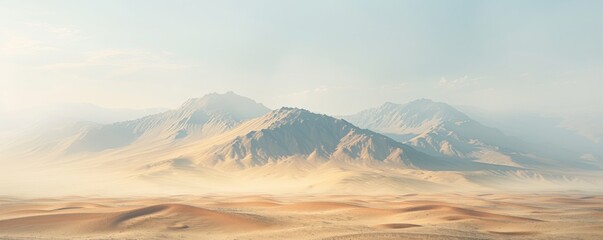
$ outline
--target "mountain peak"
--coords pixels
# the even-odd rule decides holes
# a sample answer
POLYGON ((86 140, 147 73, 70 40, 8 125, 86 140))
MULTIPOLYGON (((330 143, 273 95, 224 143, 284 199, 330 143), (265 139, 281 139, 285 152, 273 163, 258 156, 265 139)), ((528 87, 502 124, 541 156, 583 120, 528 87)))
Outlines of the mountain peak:
POLYGON ((262 116, 271 110, 247 97, 240 96, 231 91, 223 94, 213 93, 200 98, 189 99, 178 109, 129 121, 99 126, 92 128, 86 129, 82 136, 68 147, 67 152, 73 153, 78 152, 99 151, 111 148, 123 147, 141 139, 149 141, 165 141, 180 140, 186 138, 198 139, 220 134, 238 125, 243 121, 262 116))
MULTIPOLYGON (((365 128, 385 134, 399 141, 410 145, 429 154, 447 157, 468 159, 481 157, 486 152, 495 152, 504 157, 500 149, 512 149, 514 142, 497 130, 488 128, 471 119, 466 115, 448 104, 427 99, 418 99, 394 108, 387 105, 377 108, 366 110, 346 118, 352 123, 365 128)), ((499 160, 497 164, 516 167, 515 163, 510 160, 499 160)))
POLYGON ((405 104, 406 106, 410 106, 433 107, 437 107, 443 109, 453 109, 453 107, 443 102, 439 102, 424 98, 419 98, 421 99, 416 99, 405 104))
POLYGON ((218 93, 211 93, 199 98, 193 98, 186 101, 180 108, 181 110, 194 112, 201 109, 207 112, 227 112, 239 119, 245 119, 260 116, 270 111, 267 107, 260 103, 258 103, 251 99, 237 94, 231 91, 222 94, 218 93))
POLYGON ((251 100, 251 99, 238 95, 232 91, 227 91, 229 92, 221 93, 215 93, 217 92, 207 94, 201 97, 195 98, 191 98, 186 101, 182 104, 182 107, 185 107, 193 105, 196 106, 200 106, 207 105, 225 100, 251 100))
POLYGON ((432 120, 457 122, 458 121, 470 120, 467 116, 446 103, 434 101, 430 99, 422 98, 411 101, 405 104, 399 104, 391 102, 386 102, 379 107, 363 111, 355 115, 347 117, 349 119, 363 127, 369 127, 365 125, 372 125, 376 122, 383 121, 383 119, 390 119, 384 122, 384 124, 392 124, 401 120, 424 121, 432 120), (371 118, 363 120, 357 118, 371 118))
POLYGON ((215 148, 208 163, 212 164, 219 163, 231 166, 248 167, 269 164, 293 158, 298 159, 315 159, 343 161, 349 161, 357 163, 378 162, 385 162, 411 168, 420 167, 430 168, 437 165, 432 158, 390 138, 365 129, 361 129, 346 121, 321 114, 314 113, 304 109, 284 107, 266 114, 261 118, 252 120, 244 127, 235 130, 244 129, 238 137, 230 142, 215 148))
POLYGON ((369 129, 384 133, 400 141, 406 141, 415 136, 442 124, 455 124, 461 122, 471 121, 471 119, 451 106, 445 103, 433 101, 429 99, 418 99, 404 104, 398 104, 387 102, 380 107, 364 110, 354 115, 343 117, 348 121, 360 127, 369 129))
POLYGON ((420 99, 416 99, 408 103, 411 104, 428 104, 441 103, 439 102, 434 102, 433 100, 425 98, 418 98, 420 99))
POLYGON ((383 108, 388 109, 401 107, 402 105, 396 103, 390 102, 389 101, 384 103, 383 103, 380 108, 383 108))
MULTIPOLYGON (((298 123, 305 122, 325 120, 330 119, 327 115, 319 114, 311 112, 305 109, 300 108, 288 107, 282 107, 263 116, 263 122, 266 124, 271 125, 271 127, 276 127, 298 123)), ((338 118, 334 120, 339 120, 338 118)))
POLYGON ((423 99, 425 98, 412 101, 408 103, 403 106, 404 111, 407 112, 412 113, 418 116, 422 116, 424 118, 438 118, 444 121, 459 121, 470 120, 468 116, 449 105, 445 103, 441 102, 436 102, 429 99, 423 99))
POLYGON ((310 112, 307 110, 302 108, 292 107, 282 107, 276 110, 279 112, 291 112, 289 113, 298 112, 310 112))

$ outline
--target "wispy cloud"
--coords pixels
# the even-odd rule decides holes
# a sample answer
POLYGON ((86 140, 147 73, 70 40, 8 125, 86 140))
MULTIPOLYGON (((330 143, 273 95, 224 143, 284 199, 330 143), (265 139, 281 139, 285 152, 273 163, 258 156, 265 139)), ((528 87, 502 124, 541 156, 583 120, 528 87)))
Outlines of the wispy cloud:
POLYGON ((18 23, 11 29, 3 29, 0 32, 0 53, 8 55, 33 55, 42 54, 60 50, 64 50, 60 46, 73 43, 75 41, 83 39, 78 29, 71 27, 49 24, 51 23, 35 22, 26 22, 22 23, 18 23))
POLYGON ((113 76, 127 74, 150 69, 159 70, 178 70, 188 67, 188 65, 177 63, 170 59, 170 53, 164 52, 156 52, 134 49, 109 49, 105 50, 93 51, 83 54, 82 61, 67 62, 50 64, 42 66, 41 69, 52 70, 62 70, 69 69, 71 70, 97 68, 108 68, 109 74, 113 76))
POLYGON ((466 87, 464 86, 474 85, 478 83, 479 78, 472 78, 467 75, 465 75, 459 78, 450 79, 445 77, 441 77, 441 78, 437 83, 438 86, 444 88, 449 88, 456 89, 466 87))
POLYGON ((25 26, 31 29, 33 29, 39 32, 52 34, 52 35, 64 37, 80 37, 80 30, 74 27, 57 25, 44 22, 28 22, 24 24, 26 25, 25 26))
POLYGON ((0 42, 0 53, 8 55, 30 55, 37 54, 42 52, 46 52, 59 50, 59 48, 54 47, 47 45, 44 43, 24 36, 10 35, 5 40, 0 42))

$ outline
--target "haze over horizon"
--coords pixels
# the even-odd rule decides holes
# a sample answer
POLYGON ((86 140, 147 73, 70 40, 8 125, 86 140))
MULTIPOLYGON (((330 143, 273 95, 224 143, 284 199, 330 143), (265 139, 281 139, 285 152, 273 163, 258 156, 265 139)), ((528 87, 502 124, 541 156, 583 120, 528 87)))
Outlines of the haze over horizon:
POLYGON ((358 1, 342 1, 291 3, 275 1, 232 2, 188 1, 173 2, 151 1, 107 1, 87 3, 75 1, 54 2, 36 1, 3 1, 0 11, 0 112, 66 102, 84 102, 112 108, 174 108, 189 98, 199 97, 208 93, 232 91, 253 98, 271 108, 294 106, 334 115, 350 114, 388 101, 402 103, 419 98, 427 98, 455 105, 469 105, 497 111, 519 111, 582 116, 603 112, 599 90, 603 88, 602 73, 603 33, 598 31, 603 3, 596 1, 510 1, 500 2, 478 1, 443 2, 427 1, 383 1, 378 4, 358 1))
POLYGON ((0 239, 298 239, 302 240, 443 239, 603 239, 603 30, 603 0, 541 0, 523 1, 456 0, 318 0, 302 1, 262 0, 57 0, 1 0, 0 5, 0 239))

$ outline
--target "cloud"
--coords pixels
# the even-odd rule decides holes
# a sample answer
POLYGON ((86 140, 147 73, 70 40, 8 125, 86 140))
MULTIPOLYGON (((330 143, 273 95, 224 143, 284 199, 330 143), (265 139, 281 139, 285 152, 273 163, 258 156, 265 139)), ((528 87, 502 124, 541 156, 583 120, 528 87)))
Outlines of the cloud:
POLYGON ((463 77, 452 79, 451 80, 445 77, 443 77, 437 82, 438 87, 456 89, 465 87, 470 85, 474 85, 478 83, 479 78, 471 78, 467 75, 464 75, 463 77))
POLYGON ((157 70, 178 70, 189 67, 188 65, 177 63, 170 59, 171 54, 164 52, 156 52, 134 49, 108 49, 104 50, 93 51, 83 54, 81 61, 48 64, 41 67, 42 69, 51 70, 64 70, 68 69, 75 70, 80 69, 82 70, 94 68, 103 68, 107 69, 109 75, 114 76, 138 72, 150 69, 157 70))
POLYGON ((586 161, 590 162, 594 162, 597 161, 598 157, 593 154, 586 153, 588 154, 584 154, 580 156, 580 159, 586 161))
POLYGON ((48 33, 55 36, 55 37, 70 38, 78 39, 81 38, 79 29, 71 27, 63 26, 56 25, 44 22, 28 22, 24 24, 27 28, 32 29, 42 33, 48 33))
POLYGON ((79 40, 83 38, 79 35, 80 30, 70 27, 60 26, 47 23, 35 22, 26 22, 21 24, 18 24, 11 29, 0 31, 0 53, 8 55, 33 55, 60 50, 59 45, 65 46, 65 41, 71 42, 79 40))
POLYGON ((60 50, 57 48, 46 45, 42 42, 27 37, 21 36, 11 35, 4 41, 0 42, 0 53, 11 55, 30 55, 37 54, 42 52, 46 52, 60 50))

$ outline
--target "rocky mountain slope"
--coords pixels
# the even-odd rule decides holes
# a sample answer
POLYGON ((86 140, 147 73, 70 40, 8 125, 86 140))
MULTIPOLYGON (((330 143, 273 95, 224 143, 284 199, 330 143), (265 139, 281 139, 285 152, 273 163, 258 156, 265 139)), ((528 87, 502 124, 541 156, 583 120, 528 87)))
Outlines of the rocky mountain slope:
POLYGON ((387 103, 379 107, 362 111, 354 115, 342 117, 358 126, 382 133, 426 153, 450 159, 462 159, 504 166, 535 169, 558 168, 582 168, 587 169, 595 166, 577 161, 551 157, 546 152, 518 139, 508 136, 496 129, 485 126, 447 104, 424 99, 402 104, 387 103))

